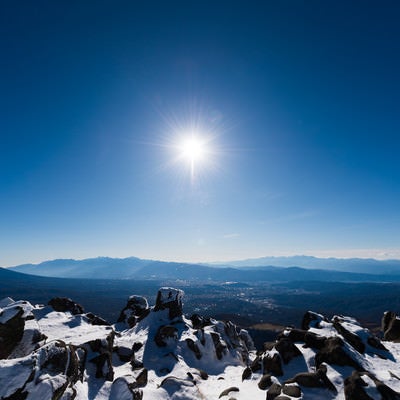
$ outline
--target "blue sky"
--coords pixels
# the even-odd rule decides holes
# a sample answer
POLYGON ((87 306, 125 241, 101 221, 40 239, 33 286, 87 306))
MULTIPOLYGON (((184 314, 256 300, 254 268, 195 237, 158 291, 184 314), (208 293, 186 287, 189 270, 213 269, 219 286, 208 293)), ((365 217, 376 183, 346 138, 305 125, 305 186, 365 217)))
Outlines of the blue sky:
POLYGON ((0 266, 64 257, 81 258, 102 255, 123 257, 131 255, 168 260, 197 261, 224 260, 273 255, 308 254, 327 256, 400 257, 400 165, 399 161, 400 103, 400 4, 395 1, 290 1, 268 2, 206 1, 196 2, 68 1, 5 2, 0 5, 0 90, 0 266), (177 159, 180 138, 190 133, 195 125, 198 135, 209 139, 210 156, 197 164, 195 177, 191 180, 188 162, 177 159))

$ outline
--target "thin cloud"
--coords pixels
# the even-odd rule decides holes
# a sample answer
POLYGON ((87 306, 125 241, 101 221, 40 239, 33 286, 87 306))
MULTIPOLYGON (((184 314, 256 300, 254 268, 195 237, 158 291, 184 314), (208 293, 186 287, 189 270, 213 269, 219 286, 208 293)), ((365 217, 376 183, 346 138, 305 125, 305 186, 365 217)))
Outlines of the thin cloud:
POLYGON ((319 257, 351 258, 372 258, 380 260, 395 259, 400 259, 400 249, 368 248, 365 249, 361 248, 356 248, 352 249, 342 249, 320 250, 309 250, 303 253, 319 257))
POLYGON ((235 238, 240 236, 240 234, 236 233, 228 233, 230 234, 226 234, 221 237, 225 239, 235 238))

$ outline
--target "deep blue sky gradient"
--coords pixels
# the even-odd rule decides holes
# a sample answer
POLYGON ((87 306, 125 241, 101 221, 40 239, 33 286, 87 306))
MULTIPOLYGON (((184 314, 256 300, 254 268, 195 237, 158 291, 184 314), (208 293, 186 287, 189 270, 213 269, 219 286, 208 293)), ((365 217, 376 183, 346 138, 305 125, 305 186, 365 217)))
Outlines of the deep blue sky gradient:
POLYGON ((330 256, 400 257, 400 138, 400 4, 396 1, 198 1, 172 2, 98 1, 3 1, 0 6, 0 266, 60 257, 126 256, 193 261, 217 260, 299 253, 330 256), (169 145, 178 126, 187 127, 195 119, 214 136, 214 168, 200 170, 197 181, 191 182, 185 163, 170 164, 176 155, 169 145))

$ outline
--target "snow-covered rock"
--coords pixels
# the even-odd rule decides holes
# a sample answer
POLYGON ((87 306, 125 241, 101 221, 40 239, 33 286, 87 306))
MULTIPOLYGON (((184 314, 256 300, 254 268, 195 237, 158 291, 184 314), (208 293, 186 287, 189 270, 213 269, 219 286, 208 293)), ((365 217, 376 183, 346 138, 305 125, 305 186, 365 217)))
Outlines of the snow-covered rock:
POLYGON ((220 321, 195 315, 188 319, 182 314, 183 290, 162 287, 158 292, 156 304, 150 308, 146 298, 131 295, 116 325, 109 325, 99 317, 93 316, 70 299, 58 300, 50 306, 34 306, 27 302, 8 299, 0 301, 0 361, 0 400, 18 399, 139 400, 250 399, 254 400, 275 399, 341 399, 354 400, 369 399, 400 400, 400 343, 383 342, 351 317, 335 316, 330 320, 324 316, 308 311, 304 317, 301 329, 287 328, 278 335, 276 341, 264 344, 264 349, 256 352, 253 342, 247 331, 239 329, 229 321, 220 321))
POLYGON ((168 309, 169 311, 169 318, 172 319, 176 318, 181 317, 183 312, 182 307, 182 300, 184 293, 182 290, 168 287, 163 287, 159 289, 157 296, 156 303, 154 309, 156 311, 168 309))

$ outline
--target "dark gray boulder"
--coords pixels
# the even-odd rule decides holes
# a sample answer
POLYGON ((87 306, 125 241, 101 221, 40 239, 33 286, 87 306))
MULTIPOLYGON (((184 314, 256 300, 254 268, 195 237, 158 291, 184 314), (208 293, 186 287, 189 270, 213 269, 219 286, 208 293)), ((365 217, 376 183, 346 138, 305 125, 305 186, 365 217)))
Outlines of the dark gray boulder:
POLYGON ((21 340, 23 336, 25 324, 24 311, 21 307, 14 307, 2 312, 0 321, 0 359, 4 359, 8 357, 16 346, 21 340), (5 315, 6 311, 8 315, 5 315))
POLYGON ((357 361, 352 358, 344 349, 344 342, 338 337, 330 337, 326 339, 325 344, 323 348, 319 350, 315 357, 315 363, 317 368, 323 363, 331 364, 335 364, 341 366, 348 366, 352 367, 357 370, 362 370, 362 368, 357 361))
POLYGON ((217 358, 219 359, 217 360, 221 360, 223 356, 227 350, 227 346, 221 342, 221 339, 219 334, 212 332, 210 334, 213 342, 217 358))
POLYGON ((74 315, 80 314, 84 314, 84 309, 81 305, 66 297, 56 297, 51 299, 48 303, 55 311, 60 312, 69 312, 74 315))
POLYGON ((191 338, 187 338, 186 341, 187 344, 189 349, 193 352, 195 356, 198 360, 201 359, 202 355, 198 346, 191 338))
POLYGON ((258 381, 258 386, 260 390, 265 390, 272 385, 272 381, 271 376, 270 374, 264 374, 261 378, 259 382, 258 381))
POLYGON ((340 322, 340 321, 339 317, 335 317, 333 320, 333 326, 337 331, 338 333, 342 335, 347 342, 356 350, 360 353, 363 354, 365 351, 365 345, 361 339, 360 337, 346 329, 340 322))
POLYGON ((157 294, 156 303, 154 307, 154 311, 167 310, 169 311, 169 318, 172 319, 182 317, 183 310, 182 309, 182 300, 184 293, 182 290, 168 287, 164 287, 159 289, 157 294))
POLYGON ((129 328, 133 327, 146 316, 149 314, 150 310, 146 298, 139 296, 133 295, 128 298, 127 304, 121 312, 117 322, 125 322, 129 328))
POLYGON ((167 341, 172 339, 173 340, 177 340, 178 331, 174 326, 170 325, 163 325, 165 326, 160 326, 157 332, 154 340, 159 347, 163 347, 167 346, 167 341))
POLYGON ((266 400, 273 400, 281 394, 282 385, 275 383, 273 383, 267 391, 266 400))
POLYGON ((382 330, 384 334, 384 340, 398 342, 396 341, 400 341, 400 320, 394 312, 388 311, 383 314, 384 315, 382 319, 382 330))
POLYGON ((281 376, 283 375, 282 364, 280 355, 276 353, 272 355, 266 353, 262 359, 263 371, 264 375, 266 373, 270 373, 273 375, 277 376, 281 376))
POLYGON ((301 352, 297 347, 290 339, 286 338, 281 338, 275 345, 276 350, 278 351, 284 363, 284 364, 288 364, 293 358, 300 356, 303 356, 301 352))
POLYGON ((297 398, 301 397, 301 389, 296 385, 289 385, 285 384, 282 389, 282 393, 289 396, 297 398))
POLYGON ((303 330, 307 330, 311 327, 316 328, 320 328, 320 324, 322 321, 327 322, 329 321, 325 317, 320 314, 311 311, 307 311, 303 317, 301 328, 303 330))

